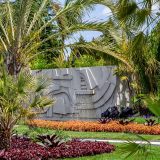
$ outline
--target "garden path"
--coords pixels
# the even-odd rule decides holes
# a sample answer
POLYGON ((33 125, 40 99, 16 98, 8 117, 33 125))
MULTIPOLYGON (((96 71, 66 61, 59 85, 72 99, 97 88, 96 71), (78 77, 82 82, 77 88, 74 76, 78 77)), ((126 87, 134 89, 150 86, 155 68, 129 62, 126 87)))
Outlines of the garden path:
POLYGON ((102 142, 117 143, 123 143, 134 142, 138 144, 149 144, 150 142, 151 145, 155 145, 160 146, 160 141, 145 141, 137 140, 133 141, 121 140, 109 140, 95 139, 79 139, 82 141, 90 141, 95 142, 93 141, 102 142))

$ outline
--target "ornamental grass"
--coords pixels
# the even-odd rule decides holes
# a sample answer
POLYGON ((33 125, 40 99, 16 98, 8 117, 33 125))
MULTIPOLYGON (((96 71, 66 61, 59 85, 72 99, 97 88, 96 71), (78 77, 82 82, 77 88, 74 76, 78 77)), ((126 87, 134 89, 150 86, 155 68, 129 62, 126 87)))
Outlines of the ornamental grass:
POLYGON ((131 133, 146 134, 159 135, 160 133, 160 126, 159 124, 152 126, 147 126, 143 124, 138 124, 133 122, 126 125, 119 124, 119 121, 110 121, 109 123, 103 124, 98 123, 100 122, 82 121, 75 121, 77 120, 71 121, 58 121, 40 120, 31 120, 33 121, 29 121, 28 124, 36 127, 47 128, 57 130, 57 129, 69 131, 80 131, 99 132, 122 132, 131 133))

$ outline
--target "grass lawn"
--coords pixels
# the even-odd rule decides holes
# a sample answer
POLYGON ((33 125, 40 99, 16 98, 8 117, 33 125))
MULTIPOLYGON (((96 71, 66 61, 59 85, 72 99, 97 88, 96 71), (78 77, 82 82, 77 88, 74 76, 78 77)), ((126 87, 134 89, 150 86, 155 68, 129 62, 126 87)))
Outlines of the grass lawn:
MULTIPOLYGON (((122 155, 123 154, 119 152, 118 149, 121 145, 122 144, 116 144, 117 148, 115 152, 107 154, 104 154, 92 156, 85 157, 75 158, 68 158, 63 160, 136 160, 134 159, 139 160, 143 160, 145 159, 143 158, 145 157, 130 157, 126 159, 126 154, 122 155)), ((151 149, 153 150, 154 156, 155 157, 151 157, 151 156, 146 159, 144 160, 154 160, 158 160, 159 158, 160 147, 154 146, 152 146, 151 149)))
MULTIPOLYGON (((39 128, 38 128, 28 129, 30 128, 26 125, 19 125, 15 127, 15 131, 19 134, 27 135, 33 138, 36 137, 37 134, 52 134, 56 132, 57 132, 61 134, 65 137, 70 138, 89 138, 108 139, 120 139, 124 140, 128 138, 131 140, 138 140, 137 136, 133 134, 126 133, 122 133, 96 132, 84 132, 66 131, 57 131, 49 129, 39 128)), ((118 144, 116 143, 116 151, 112 153, 103 154, 99 155, 84 157, 76 158, 72 158, 62 159, 65 160, 124 160, 126 156, 126 154, 121 154, 123 153, 119 152, 119 148, 123 145, 126 145, 124 144, 118 144)), ((159 160, 158 159, 160 151, 160 147, 156 146, 152 146, 151 149, 152 147, 153 152, 156 157, 152 158, 148 158, 144 160, 159 160)), ((145 139, 150 140, 160 140, 160 136, 158 135, 142 135, 145 139)), ((139 157, 139 159, 136 157, 130 157, 126 159, 128 160, 132 160, 136 159, 139 160, 143 160, 144 157, 139 157)))
MULTIPOLYGON (((104 132, 85 132, 67 131, 59 131, 59 133, 64 135, 65 137, 72 138, 87 138, 104 139, 111 139, 124 140, 129 138, 131 140, 138 140, 137 136, 134 134, 126 133, 104 132)), ((34 138, 37 134, 52 134, 58 131, 43 128, 39 128, 29 129, 30 128, 26 125, 19 125, 15 127, 15 130, 18 134, 27 135, 34 138)), ((143 135, 141 134, 145 139, 150 140, 160 140, 160 136, 158 135, 143 135)))
MULTIPOLYGON (((134 117, 136 118, 132 117, 134 118, 127 118, 130 119, 134 119, 134 123, 135 122, 143 124, 146 122, 145 118, 141 117, 134 117)), ((150 119, 155 120, 155 123, 160 123, 158 118, 156 117, 151 117, 147 119, 150 119)))

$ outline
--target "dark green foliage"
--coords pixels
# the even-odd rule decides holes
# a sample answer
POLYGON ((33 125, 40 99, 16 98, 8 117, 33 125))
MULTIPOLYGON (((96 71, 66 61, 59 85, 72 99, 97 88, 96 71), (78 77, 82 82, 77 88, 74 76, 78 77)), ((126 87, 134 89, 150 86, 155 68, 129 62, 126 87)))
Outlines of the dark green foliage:
POLYGON ((32 62, 30 64, 31 69, 35 70, 38 69, 46 69, 57 68, 57 66, 52 62, 54 62, 54 58, 53 60, 50 56, 50 58, 46 56, 44 55, 46 54, 42 54, 37 56, 32 60, 32 62))
MULTIPOLYGON (((31 68, 34 69, 42 69, 55 68, 55 66, 53 63, 55 57, 59 57, 58 56, 60 53, 56 48, 60 47, 62 43, 61 42, 60 37, 56 36, 53 37, 53 38, 46 41, 39 47, 37 51, 38 55, 36 56, 35 57, 31 63, 31 68), (54 48, 56 49, 53 49, 54 48)), ((52 23, 53 24, 48 25, 41 33, 39 36, 40 41, 42 41, 48 37, 54 34, 56 35, 58 31, 56 25, 52 23)), ((41 20, 37 25, 42 25, 48 21, 52 18, 54 14, 52 10, 51 12, 52 2, 50 1, 48 1, 47 7, 46 7, 44 12, 43 12, 41 20)), ((41 1, 35 0, 33 6, 32 5, 33 10, 37 10, 40 7, 41 3, 42 0, 41 1)))
POLYGON ((159 97, 147 96, 146 96, 144 100, 145 103, 151 112, 158 117, 160 117, 160 101, 159 97))
POLYGON ((97 60, 95 56, 86 54, 86 55, 81 56, 81 57, 76 59, 74 63, 74 67, 85 67, 100 66, 104 66, 105 64, 105 60, 102 58, 98 59, 97 57, 97 60))
POLYGON ((145 53, 146 55, 147 49, 147 38, 142 32, 135 37, 134 38, 132 42, 131 42, 133 47, 132 47, 130 51, 130 55, 132 59, 133 63, 134 61, 135 66, 134 66, 137 72, 138 76, 137 79, 139 76, 139 87, 140 85, 142 89, 142 93, 147 93, 152 90, 154 90, 152 86, 152 82, 150 82, 150 78, 152 78, 148 76, 151 76, 146 73, 146 69, 149 67, 147 62, 148 58, 147 60, 145 53))
MULTIPOLYGON (((70 64, 71 65, 67 67, 86 67, 101 66, 114 65, 118 64, 118 61, 114 58, 102 52, 94 50, 95 49, 88 49, 80 47, 81 48, 75 47, 73 49, 72 47, 72 52, 69 58, 70 64)), ((86 42, 83 36, 80 36, 79 41, 78 40, 77 45, 82 44, 80 45, 84 45, 86 42)), ((111 44, 113 39, 108 35, 105 32, 104 35, 99 39, 102 39, 98 42, 101 43, 101 41, 107 37, 111 40, 111 44)), ((94 39, 91 41, 93 42, 96 40, 94 39)))
POLYGON ((135 12, 138 7, 136 3, 137 2, 125 0, 119 0, 119 5, 117 5, 118 11, 117 15, 118 13, 118 18, 121 20, 127 20, 128 16, 132 16, 133 12, 134 14, 135 12))
POLYGON ((150 142, 141 136, 137 135, 136 136, 137 136, 137 139, 141 140, 139 141, 143 141, 146 143, 142 144, 143 143, 138 144, 133 141, 128 140, 128 142, 121 146, 120 145, 119 151, 122 155, 126 155, 124 159, 129 159, 146 160, 157 160, 159 156, 160 155, 156 153, 156 149, 155 151, 151 146, 150 142))

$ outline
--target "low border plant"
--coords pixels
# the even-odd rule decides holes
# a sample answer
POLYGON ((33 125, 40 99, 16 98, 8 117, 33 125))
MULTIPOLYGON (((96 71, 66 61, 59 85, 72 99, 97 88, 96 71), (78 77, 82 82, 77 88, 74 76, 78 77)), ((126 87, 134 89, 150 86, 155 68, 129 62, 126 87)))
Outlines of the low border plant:
POLYGON ((63 122, 57 121, 37 120, 33 120, 32 122, 28 122, 29 126, 31 124, 37 127, 48 128, 56 130, 57 129, 63 130, 78 131, 83 131, 98 132, 96 131, 103 132, 123 132, 132 133, 145 134, 149 134, 156 135, 160 134, 160 124, 159 124, 152 126, 147 126, 144 124, 139 124, 132 122, 133 123, 128 123, 124 125, 119 123, 119 121, 110 121, 110 122, 105 124, 101 124, 98 122, 80 121, 67 121, 63 122))

